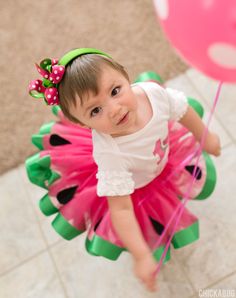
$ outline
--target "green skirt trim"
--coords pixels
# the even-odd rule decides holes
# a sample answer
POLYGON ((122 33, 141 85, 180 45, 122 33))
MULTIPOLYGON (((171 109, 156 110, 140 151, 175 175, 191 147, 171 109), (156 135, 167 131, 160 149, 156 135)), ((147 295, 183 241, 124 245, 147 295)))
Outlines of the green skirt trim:
POLYGON ((52 225, 56 232, 65 239, 68 240, 70 240, 83 233, 84 231, 85 230, 81 231, 79 230, 73 226, 59 213, 54 220, 53 219, 52 225))
MULTIPOLYGON (((96 235, 95 234, 92 240, 86 239, 85 245, 86 249, 91 255, 98 256, 102 256, 111 260, 116 260, 123 251, 127 251, 127 249, 118 246, 96 235)), ((175 233, 172 242, 174 248, 177 249, 187 245, 199 239, 199 225, 198 220, 190 226, 175 233)), ((53 228, 55 229, 57 233, 67 240, 70 240, 74 238, 84 232, 79 230, 74 227, 59 213, 52 223, 53 228)), ((163 245, 156 249, 153 253, 154 258, 158 261, 160 260, 163 252, 164 252, 165 246, 163 245)), ((169 248, 164 260, 164 263, 170 259, 170 248, 169 248)))
POLYGON ((198 115, 202 118, 204 114, 204 109, 200 102, 197 100, 191 97, 187 97, 188 103, 195 111, 198 115))
POLYGON ((199 222, 197 221, 190 226, 175 233, 173 237, 171 242, 172 242, 174 248, 177 249, 178 249, 187 245, 199 239, 199 222))
POLYGON ((52 121, 47 123, 42 125, 39 131, 40 134, 45 135, 50 133, 52 128, 56 123, 55 121, 52 121))
POLYGON ((215 188, 216 183, 217 179, 216 170, 213 162, 211 158, 204 150, 202 154, 205 160, 206 168, 206 180, 201 192, 200 193, 197 197, 193 198, 196 200, 201 200, 205 199, 211 195, 215 188))
POLYGON ((40 157, 40 153, 36 153, 36 154, 26 159, 25 165, 28 177, 31 182, 45 189, 48 189, 48 185, 49 187, 53 182, 61 177, 59 174, 50 169, 51 164, 51 160, 50 156, 48 156, 40 157))
POLYGON ((39 207, 41 211, 44 215, 49 216, 58 212, 59 211, 58 208, 55 207, 52 203, 50 198, 47 193, 45 196, 40 199, 39 203, 39 207))
MULTIPOLYGON (((206 167, 206 180, 201 192, 198 196, 193 199, 199 200, 203 200, 210 196, 212 193, 214 191, 217 179, 216 170, 213 162, 211 158, 207 153, 203 151, 202 155, 205 161, 206 167)), ((202 118, 204 114, 204 110, 200 102, 194 98, 188 97, 188 103, 198 114, 201 118, 202 118)))
POLYGON ((155 81, 161 84, 163 84, 163 81, 161 77, 156 73, 152 71, 142 72, 135 80, 134 83, 141 82, 151 81, 155 81))
MULTIPOLYGON (((117 246, 102 238, 96 235, 95 235, 91 241, 87 237, 86 239, 85 246, 88 253, 94 256, 102 256, 111 260, 117 260, 120 255, 123 251, 127 251, 127 249, 117 246)), ((165 248, 165 246, 161 246, 153 252, 153 254, 154 258, 158 261, 160 260, 165 248)), ((169 248, 163 262, 167 262, 170 258, 170 248, 169 248)))

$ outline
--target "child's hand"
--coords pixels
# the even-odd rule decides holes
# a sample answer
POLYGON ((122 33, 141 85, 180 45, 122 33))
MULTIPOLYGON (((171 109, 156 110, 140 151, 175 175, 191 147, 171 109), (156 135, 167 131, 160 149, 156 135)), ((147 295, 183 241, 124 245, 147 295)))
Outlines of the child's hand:
POLYGON ((203 150, 207 151, 206 152, 215 156, 219 156, 221 153, 221 147, 220 140, 217 134, 213 133, 209 131, 206 138, 205 143, 203 146, 203 150))
POLYGON ((146 255, 141 258, 137 259, 135 259, 134 270, 134 272, 137 278, 141 280, 145 285, 148 291, 149 290, 151 292, 155 292, 157 289, 155 276, 154 274, 157 267, 157 263, 153 257, 151 253, 146 255))

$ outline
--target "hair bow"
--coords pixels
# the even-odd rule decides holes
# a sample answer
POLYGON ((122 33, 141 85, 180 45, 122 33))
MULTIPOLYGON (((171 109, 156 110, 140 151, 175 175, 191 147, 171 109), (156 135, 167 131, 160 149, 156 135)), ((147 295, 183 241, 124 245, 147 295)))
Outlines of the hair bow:
POLYGON ((63 77, 65 70, 65 66, 61 65, 58 65, 58 60, 56 59, 52 59, 46 58, 40 62, 40 66, 36 63, 36 67, 40 75, 42 75, 43 79, 44 80, 39 80, 39 79, 31 81, 29 85, 29 93, 32 97, 37 98, 44 98, 45 102, 49 105, 58 105, 59 103, 59 98, 58 94, 57 85, 61 80, 63 77))

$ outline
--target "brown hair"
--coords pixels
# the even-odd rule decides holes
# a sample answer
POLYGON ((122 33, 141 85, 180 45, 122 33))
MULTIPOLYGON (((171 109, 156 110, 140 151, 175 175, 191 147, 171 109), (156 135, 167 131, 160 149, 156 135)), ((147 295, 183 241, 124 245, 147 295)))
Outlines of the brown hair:
POLYGON ((76 95, 81 99, 81 105, 83 105, 83 100, 84 96, 88 91, 92 91, 96 96, 99 92, 98 82, 102 69, 102 65, 106 64, 107 65, 121 73, 128 81, 129 79, 128 75, 123 66, 111 59, 107 57, 101 55, 95 54, 87 54, 78 57, 71 62, 66 66, 66 70, 62 80, 60 83, 58 88, 60 101, 60 106, 65 116, 71 121, 76 123, 83 124, 70 113, 70 108, 72 104, 76 107, 76 95))

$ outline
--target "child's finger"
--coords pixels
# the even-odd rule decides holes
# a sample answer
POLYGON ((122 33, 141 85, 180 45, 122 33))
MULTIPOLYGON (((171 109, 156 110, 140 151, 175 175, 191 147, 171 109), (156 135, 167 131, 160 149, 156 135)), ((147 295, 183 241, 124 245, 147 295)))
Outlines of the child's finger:
POLYGON ((154 292, 158 290, 157 289, 156 285, 150 285, 148 286, 147 287, 148 291, 154 292))
POLYGON ((148 280, 147 284, 146 282, 147 288, 151 291, 156 291, 157 289, 156 280, 155 279, 152 279, 148 280))

